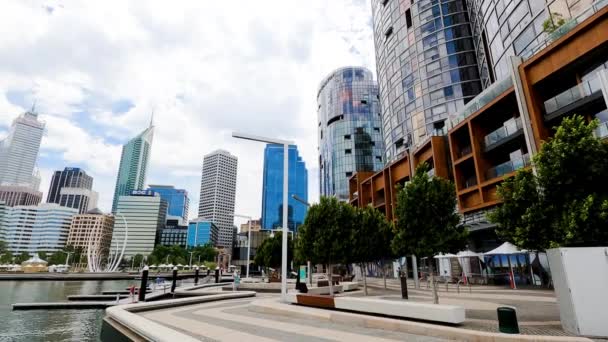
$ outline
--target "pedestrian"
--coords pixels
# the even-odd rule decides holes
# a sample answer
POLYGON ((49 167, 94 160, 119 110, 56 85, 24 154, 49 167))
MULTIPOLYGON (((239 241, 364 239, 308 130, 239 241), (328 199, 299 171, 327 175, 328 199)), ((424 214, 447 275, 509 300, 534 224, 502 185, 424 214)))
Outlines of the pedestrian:
POLYGON ((237 271, 235 271, 233 279, 233 291, 237 291, 240 284, 240 277, 237 271))
POLYGON ((129 289, 130 299, 131 297, 131 302, 134 303, 135 301, 135 286, 133 285, 131 285, 129 289))

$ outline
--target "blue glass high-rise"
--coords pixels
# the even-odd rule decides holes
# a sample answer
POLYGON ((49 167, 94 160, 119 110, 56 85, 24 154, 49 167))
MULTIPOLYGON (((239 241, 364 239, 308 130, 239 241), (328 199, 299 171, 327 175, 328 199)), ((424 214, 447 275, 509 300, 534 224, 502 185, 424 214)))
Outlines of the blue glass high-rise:
POLYGON ((174 186, 164 185, 149 185, 148 190, 152 190, 160 195, 162 199, 166 200, 168 204, 168 208, 167 215, 171 216, 180 217, 183 219, 183 222, 187 222, 188 218, 189 205, 189 201, 188 192, 184 189, 175 189, 174 186))
MULTIPOLYGON (((283 185, 283 160, 284 156, 283 145, 273 144, 268 144, 265 149, 264 154, 263 188, 261 223, 263 229, 275 229, 281 227, 282 223, 283 185)), ((288 228, 293 231, 302 224, 306 215, 307 209, 306 205, 293 199, 292 194, 306 201, 308 200, 308 174, 305 163, 302 159, 298 152, 297 146, 290 145, 288 151, 289 168, 288 175, 288 228)))

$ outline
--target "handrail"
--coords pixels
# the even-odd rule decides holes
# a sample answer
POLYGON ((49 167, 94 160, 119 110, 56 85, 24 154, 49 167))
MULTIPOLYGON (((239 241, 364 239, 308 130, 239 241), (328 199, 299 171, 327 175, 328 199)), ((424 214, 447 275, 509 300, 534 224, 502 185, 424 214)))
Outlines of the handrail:
POLYGON ((523 128, 521 118, 517 118, 508 120, 501 127, 485 136, 484 139, 484 145, 487 147, 500 141, 518 132, 523 128))
POLYGON ((544 104, 546 115, 550 114, 573 103, 586 97, 588 97, 597 92, 601 91, 601 85, 599 81, 599 77, 594 77, 594 78, 570 88, 563 92, 545 101, 544 104))
POLYGON ((530 165, 530 158, 529 154, 525 154, 520 158, 514 159, 498 165, 487 170, 486 175, 486 180, 490 180, 504 175, 519 169, 530 165))

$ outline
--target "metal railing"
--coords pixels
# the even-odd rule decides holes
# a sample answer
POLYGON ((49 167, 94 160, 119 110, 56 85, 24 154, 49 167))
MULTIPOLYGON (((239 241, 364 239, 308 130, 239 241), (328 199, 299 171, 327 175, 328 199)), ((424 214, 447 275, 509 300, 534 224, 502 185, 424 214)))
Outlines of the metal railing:
POLYGON ((519 169, 530 165, 530 158, 529 154, 525 154, 520 158, 514 159, 498 165, 494 167, 487 170, 486 175, 486 180, 489 180, 500 177, 504 175, 515 171, 519 169))
POLYGON ((514 118, 516 119, 511 119, 504 123, 504 125, 498 129, 492 132, 484 137, 484 142, 486 147, 490 146, 499 142, 503 140, 516 133, 522 129, 522 125, 521 118, 514 118))
POLYGON ((494 83, 487 88, 466 104, 462 110, 457 113, 454 117, 449 120, 449 128, 453 127, 481 108, 495 99, 503 93, 514 84, 510 76, 509 76, 494 83))
POLYGON ((548 115, 575 102, 591 95, 597 92, 601 91, 601 85, 598 77, 594 77, 593 79, 579 84, 544 102, 545 113, 548 115))
POLYGON ((476 176, 472 176, 465 180, 464 185, 464 189, 470 188, 471 187, 477 185, 477 180, 476 176))

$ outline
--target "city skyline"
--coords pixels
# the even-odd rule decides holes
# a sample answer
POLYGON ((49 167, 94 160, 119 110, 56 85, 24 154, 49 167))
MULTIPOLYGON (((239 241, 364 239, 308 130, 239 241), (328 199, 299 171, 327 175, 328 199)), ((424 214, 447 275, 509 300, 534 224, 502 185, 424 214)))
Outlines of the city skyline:
MULTIPOLYGON (((47 132, 43 139, 39 161, 42 180, 40 188, 45 199, 53 171, 69 166, 84 168, 95 180, 95 190, 100 193, 99 206, 104 213, 111 210, 112 192, 104 189, 114 188, 121 146, 147 126, 152 111, 156 128, 147 180, 148 184, 171 184, 187 190, 191 196, 191 208, 198 208, 200 160, 207 153, 222 147, 240 158, 235 212, 258 216, 262 204, 248 199, 261 196, 262 184, 263 146, 235 141, 229 136, 232 129, 295 140, 309 169, 309 201, 316 202, 318 197, 316 142, 316 88, 320 80, 332 70, 343 65, 361 65, 375 70, 370 22, 371 10, 368 2, 324 1, 303 2, 269 2, 262 4, 219 4, 203 2, 172 4, 152 11, 148 4, 52 4, 47 7, 23 3, 8 4, 5 13, 15 13, 1 24, 9 32, 16 32, 15 19, 45 23, 37 30, 28 30, 12 37, 8 33, 0 45, 11 42, 10 54, 5 54, 0 65, 0 91, 0 137, 4 136, 13 118, 32 107, 34 100, 41 120, 46 122, 47 132), (89 41, 81 56, 61 46, 77 46, 77 41, 89 41), (183 11, 200 13, 200 20, 182 22, 183 11), (217 25, 221 17, 236 22, 229 28, 217 25), (149 14, 164 12, 163 19, 149 14), (167 68, 167 59, 176 61, 167 68), (212 47, 218 54, 208 55, 212 47), (102 17, 105 25, 96 25, 102 17), (79 32, 75 37, 67 32, 79 32)), ((190 218, 196 217, 195 210, 191 210, 190 218)))

